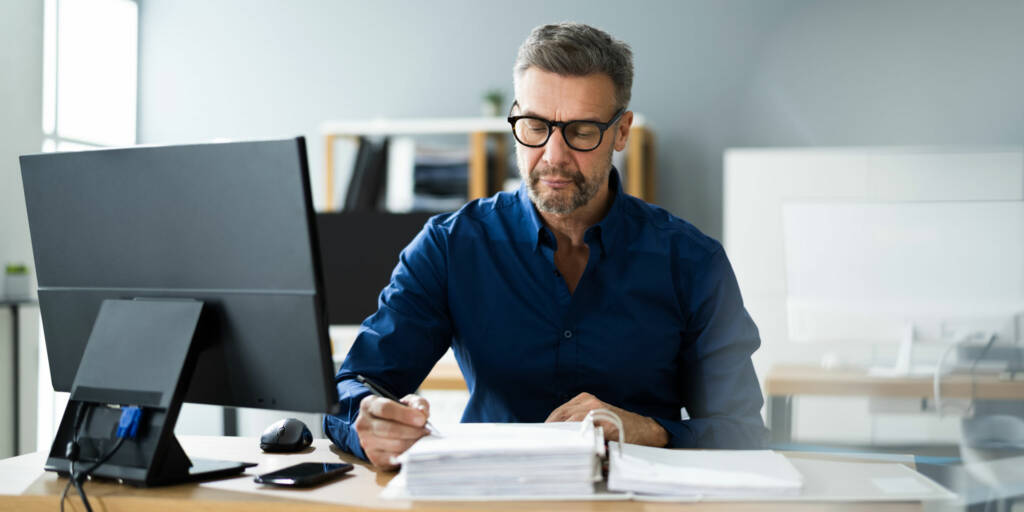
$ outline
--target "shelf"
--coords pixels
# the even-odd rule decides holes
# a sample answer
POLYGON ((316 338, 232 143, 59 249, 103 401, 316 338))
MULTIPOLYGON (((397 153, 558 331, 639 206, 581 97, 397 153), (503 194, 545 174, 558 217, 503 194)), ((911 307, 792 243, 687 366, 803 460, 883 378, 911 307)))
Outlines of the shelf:
MULTIPOLYGON (((364 136, 398 136, 452 134, 467 134, 470 151, 467 199, 471 200, 487 196, 499 190, 507 175, 507 161, 510 127, 505 117, 470 117, 459 118, 384 119, 343 121, 326 121, 321 124, 321 132, 325 139, 325 211, 337 210, 340 206, 335 203, 335 143, 338 138, 357 139, 364 136), (489 139, 493 141, 496 154, 493 184, 489 182, 487 164, 487 144, 489 139)), ((640 114, 635 114, 627 149, 624 189, 627 193, 648 201, 654 201, 654 175, 653 170, 654 154, 653 135, 640 114)))

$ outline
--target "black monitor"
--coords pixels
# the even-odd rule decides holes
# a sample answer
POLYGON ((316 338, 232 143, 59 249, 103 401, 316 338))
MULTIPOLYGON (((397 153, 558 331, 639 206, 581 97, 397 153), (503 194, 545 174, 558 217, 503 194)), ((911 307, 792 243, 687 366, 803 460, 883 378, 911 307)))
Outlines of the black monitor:
POLYGON ((127 148, 21 156, 21 167, 39 286, 39 300, 53 388, 72 393, 47 463, 47 469, 66 473, 70 466, 64 450, 72 439, 81 447, 81 460, 98 457, 116 441, 111 424, 120 418, 119 406, 141 406, 144 418, 137 438, 126 443, 94 474, 142 485, 159 485, 242 471, 244 464, 202 464, 185 456, 172 433, 182 401, 219 405, 333 413, 338 405, 326 318, 304 138, 251 142, 127 148))
POLYGON ((378 310, 377 300, 382 290, 388 285, 400 253, 423 228, 425 224, 436 212, 392 213, 368 211, 317 213, 317 221, 328 322, 332 325, 344 325, 359 324, 378 310))

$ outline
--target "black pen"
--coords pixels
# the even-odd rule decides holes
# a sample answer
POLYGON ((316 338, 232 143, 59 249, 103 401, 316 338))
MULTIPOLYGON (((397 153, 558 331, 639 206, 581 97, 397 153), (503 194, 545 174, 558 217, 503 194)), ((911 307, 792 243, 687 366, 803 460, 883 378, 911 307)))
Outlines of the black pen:
MULTIPOLYGON (((388 399, 396 402, 401 403, 400 399, 383 387, 362 375, 357 374, 355 377, 357 381, 365 385, 374 395, 388 399)), ((440 431, 427 420, 425 424, 428 429, 435 435, 441 436, 440 431)))

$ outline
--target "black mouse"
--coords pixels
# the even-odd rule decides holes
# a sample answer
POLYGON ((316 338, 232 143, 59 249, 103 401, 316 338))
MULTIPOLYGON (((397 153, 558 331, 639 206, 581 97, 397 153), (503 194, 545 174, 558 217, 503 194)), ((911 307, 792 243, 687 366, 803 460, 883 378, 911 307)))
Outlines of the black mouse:
POLYGON ((294 452, 299 451, 311 445, 313 438, 312 433, 302 421, 294 418, 287 418, 271 424, 263 433, 260 440, 260 448, 266 452, 294 452))

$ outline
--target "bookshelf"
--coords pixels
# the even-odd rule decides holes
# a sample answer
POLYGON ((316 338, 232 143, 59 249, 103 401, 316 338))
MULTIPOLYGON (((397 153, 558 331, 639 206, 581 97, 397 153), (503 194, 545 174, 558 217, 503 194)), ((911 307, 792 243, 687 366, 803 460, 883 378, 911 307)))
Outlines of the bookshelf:
MULTIPOLYGON (((512 140, 508 121, 502 117, 461 118, 382 119, 365 121, 328 121, 321 124, 321 132, 325 140, 325 211, 333 211, 340 207, 334 193, 338 172, 335 148, 338 139, 358 139, 365 136, 415 136, 465 134, 468 140, 469 154, 467 199, 471 200, 487 196, 499 190, 508 173, 506 157, 494 158, 496 168, 490 174, 487 163, 487 142, 492 141, 496 155, 506 155, 512 140), (488 179, 489 175, 494 177, 493 183, 488 179)), ((636 114, 634 119, 626 152, 624 175, 625 192, 650 202, 654 201, 654 152, 653 135, 641 115, 636 114)))

